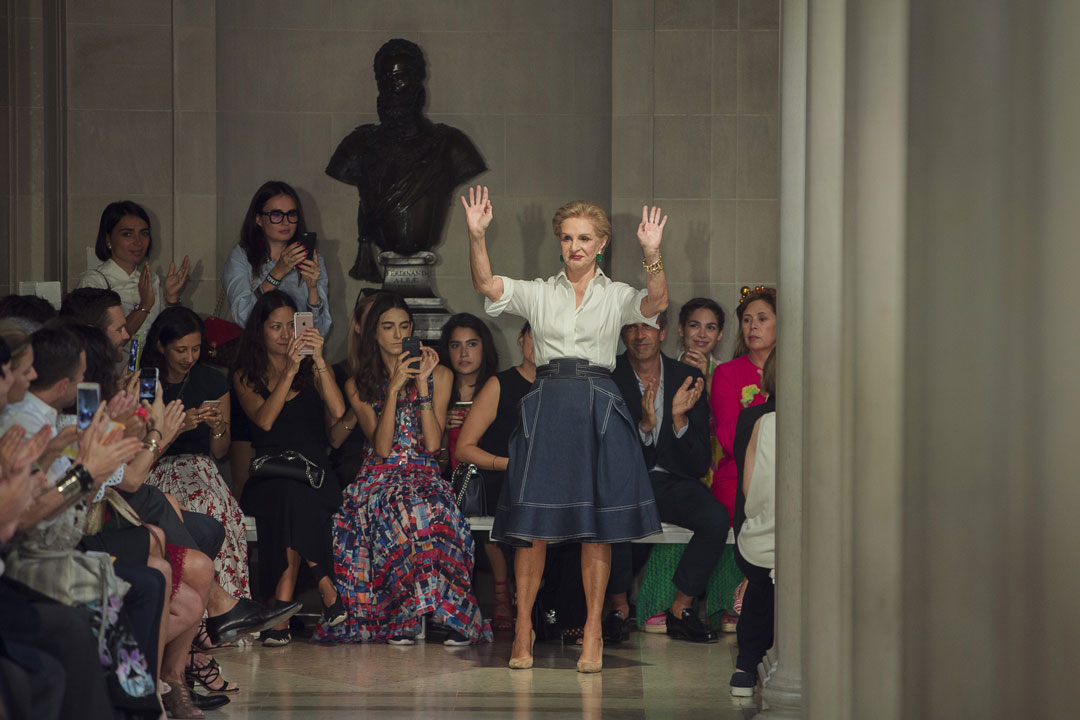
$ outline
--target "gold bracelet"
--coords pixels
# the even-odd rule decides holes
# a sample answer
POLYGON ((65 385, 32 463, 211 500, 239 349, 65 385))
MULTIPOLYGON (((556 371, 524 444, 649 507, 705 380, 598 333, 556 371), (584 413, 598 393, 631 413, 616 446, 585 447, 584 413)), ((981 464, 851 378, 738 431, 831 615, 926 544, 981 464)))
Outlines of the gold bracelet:
POLYGON ((143 443, 143 448, 150 451, 155 457, 160 451, 159 443, 155 440, 149 440, 143 443))
POLYGON ((315 370, 320 373, 323 373, 328 371, 327 367, 318 368, 316 365, 315 370))
POLYGON ((212 439, 219 439, 223 437, 228 430, 229 425, 227 422, 223 424, 223 429, 218 433, 210 435, 212 439))
POLYGON ((417 403, 420 410, 433 410, 433 404, 431 401, 417 403))
POLYGON ((643 257, 642 264, 647 273, 654 274, 661 272, 663 269, 663 264, 662 257, 658 255, 657 261, 649 265, 643 257))

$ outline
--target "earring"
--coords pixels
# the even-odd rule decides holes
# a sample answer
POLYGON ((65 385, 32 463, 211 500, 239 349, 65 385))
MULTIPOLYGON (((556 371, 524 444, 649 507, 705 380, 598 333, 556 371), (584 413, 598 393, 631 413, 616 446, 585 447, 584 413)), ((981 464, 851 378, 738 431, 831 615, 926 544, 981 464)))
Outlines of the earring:
POLYGON ((603 261, 603 252, 601 251, 597 253, 595 260, 596 263, 599 264, 603 261))
POLYGON ((560 253, 559 257, 559 261, 561 262, 564 262, 563 257, 560 253))

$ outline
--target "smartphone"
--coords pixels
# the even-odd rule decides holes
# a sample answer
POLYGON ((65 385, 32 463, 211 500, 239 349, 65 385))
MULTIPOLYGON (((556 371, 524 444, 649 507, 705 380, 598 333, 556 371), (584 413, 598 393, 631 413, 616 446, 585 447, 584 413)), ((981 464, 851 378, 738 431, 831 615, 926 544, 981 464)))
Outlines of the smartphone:
POLYGON ((405 360, 406 365, 411 364, 414 358, 418 359, 422 357, 421 342, 418 336, 410 336, 403 339, 402 344, 402 350, 408 354, 405 360))
POLYGON ((305 249, 307 259, 312 259, 313 249, 316 246, 317 236, 316 232, 310 231, 304 233, 299 237, 299 241, 305 249))
POLYGON ((129 372, 133 372, 137 369, 137 365, 139 356, 139 341, 137 336, 131 339, 129 356, 128 361, 128 365, 127 367, 129 372))
POLYGON ((474 403, 471 401, 459 401, 454 403, 454 407, 470 407, 474 403))
POLYGON ((221 404, 219 399, 215 399, 213 400, 207 400, 203 401, 202 406, 207 407, 217 407, 221 404))
POLYGON ((139 397, 140 401, 145 400, 152 403, 156 396, 156 391, 158 380, 158 369, 153 367, 145 367, 140 370, 139 381, 139 397))
MULTIPOLYGON (((305 329, 313 329, 313 314, 310 312, 296 312, 294 315, 294 336, 299 339, 305 329)), ((313 355, 313 349, 309 347, 300 349, 299 354, 304 355, 313 355)))
POLYGON ((96 412, 100 403, 100 384, 92 382, 86 382, 77 384, 77 429, 83 430, 90 426, 96 412))

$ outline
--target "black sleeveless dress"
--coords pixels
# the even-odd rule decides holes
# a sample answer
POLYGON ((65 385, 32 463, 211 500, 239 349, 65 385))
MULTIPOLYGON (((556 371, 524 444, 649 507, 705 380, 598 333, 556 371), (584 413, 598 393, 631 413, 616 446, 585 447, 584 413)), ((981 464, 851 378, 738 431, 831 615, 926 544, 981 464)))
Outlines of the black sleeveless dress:
POLYGON ((325 434, 324 405, 314 386, 308 386, 292 399, 287 401, 270 430, 266 432, 251 422, 252 441, 256 458, 278 454, 290 450, 300 453, 326 471, 322 486, 317 489, 307 483, 287 478, 251 477, 246 484, 241 499, 243 510, 256 518, 260 555, 259 570, 260 586, 264 593, 275 586, 287 566, 286 549, 293 548, 304 560, 317 563, 313 571, 317 580, 324 575, 332 575, 330 519, 341 503, 341 492, 338 479, 327 459, 328 442, 325 434))
MULTIPOLYGON (((510 437, 520 418, 518 406, 521 399, 530 390, 532 383, 523 377, 515 366, 494 375, 500 386, 500 394, 495 418, 484 434, 480 442, 481 448, 499 457, 508 457, 510 437)), ((486 502, 491 513, 497 506, 500 492, 505 483, 505 472, 484 471, 486 502)))

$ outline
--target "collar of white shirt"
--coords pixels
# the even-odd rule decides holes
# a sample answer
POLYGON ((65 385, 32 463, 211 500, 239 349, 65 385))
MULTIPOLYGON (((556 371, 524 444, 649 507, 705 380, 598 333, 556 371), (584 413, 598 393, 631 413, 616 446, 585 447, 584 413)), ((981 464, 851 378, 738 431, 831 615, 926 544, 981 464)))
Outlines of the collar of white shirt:
MULTIPOLYGON (((611 281, 602 270, 599 266, 596 266, 593 278, 590 279, 590 285, 594 282, 601 287, 608 285, 611 281)), ((573 286, 566 273, 565 268, 553 277, 553 281, 557 284, 563 284, 572 288, 573 286)))
POLYGON ((21 426, 26 430, 28 435, 35 433, 45 425, 52 425, 54 436, 56 432, 57 410, 46 403, 29 391, 22 401, 6 406, 0 416, 0 432, 5 432, 9 428, 17 424, 21 426))

